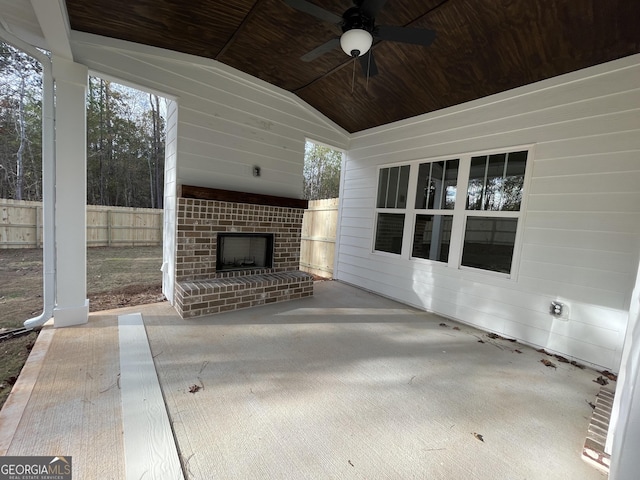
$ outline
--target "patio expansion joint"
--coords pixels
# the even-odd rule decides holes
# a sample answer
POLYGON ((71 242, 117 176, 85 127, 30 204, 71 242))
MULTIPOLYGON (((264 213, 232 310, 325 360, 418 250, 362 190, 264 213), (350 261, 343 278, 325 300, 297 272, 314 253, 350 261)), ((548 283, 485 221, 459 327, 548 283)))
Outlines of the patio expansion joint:
POLYGON ((143 478, 164 479, 184 479, 183 473, 176 444, 154 363, 141 313, 119 315, 118 322, 121 375, 120 379, 126 479, 131 480, 143 478))

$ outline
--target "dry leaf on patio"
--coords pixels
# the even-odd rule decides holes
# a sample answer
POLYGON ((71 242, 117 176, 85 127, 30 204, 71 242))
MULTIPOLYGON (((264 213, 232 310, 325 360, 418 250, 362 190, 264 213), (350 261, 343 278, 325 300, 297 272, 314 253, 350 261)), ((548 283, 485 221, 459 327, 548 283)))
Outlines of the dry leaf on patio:
POLYGON ((494 333, 487 333, 486 336, 492 339, 496 339, 500 338, 500 336, 494 333))
POLYGON ((548 360, 544 359, 541 360, 541 364, 542 363, 546 366, 552 368, 557 368, 555 364, 548 360))
POLYGON ((439 326, 443 327, 447 327, 447 324, 445 323, 440 323, 439 326))
POLYGON ((610 380, 615 381, 617 381, 617 375, 607 370, 604 370, 599 373, 601 373, 610 380))
POLYGON ((570 364, 580 369, 585 369, 585 366, 580 364, 575 361, 571 361, 570 364))
POLYGON ((517 349, 516 349, 513 351, 519 354, 522 354, 522 351, 521 351, 517 349))
POLYGON ((191 386, 190 385, 189 391, 190 393, 194 393, 198 392, 202 387, 199 385, 195 384, 191 386))
POLYGON ((479 434, 480 433, 473 432, 474 437, 482 442, 484 442, 483 435, 479 434))
POLYGON ((570 363, 570 361, 564 357, 560 355, 557 354, 553 356, 560 362, 563 363, 570 363))
POLYGON ((610 382, 607 379, 602 376, 600 376, 596 379, 592 381, 601 385, 606 385, 610 382))
POLYGON ((452 330, 458 330, 459 332, 460 328, 456 326, 452 328, 454 329, 452 330))

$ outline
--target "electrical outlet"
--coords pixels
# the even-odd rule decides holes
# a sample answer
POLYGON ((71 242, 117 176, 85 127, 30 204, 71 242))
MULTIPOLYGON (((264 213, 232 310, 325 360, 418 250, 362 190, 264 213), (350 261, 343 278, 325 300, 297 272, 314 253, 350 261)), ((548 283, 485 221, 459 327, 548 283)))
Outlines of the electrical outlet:
POLYGON ((563 309, 564 305, 560 302, 554 301, 552 301, 550 305, 550 314, 557 317, 562 317, 563 313, 563 309))
POLYGON ((560 300, 555 300, 550 302, 549 313, 555 317, 559 319, 568 321, 570 316, 570 307, 569 303, 558 301, 560 300))

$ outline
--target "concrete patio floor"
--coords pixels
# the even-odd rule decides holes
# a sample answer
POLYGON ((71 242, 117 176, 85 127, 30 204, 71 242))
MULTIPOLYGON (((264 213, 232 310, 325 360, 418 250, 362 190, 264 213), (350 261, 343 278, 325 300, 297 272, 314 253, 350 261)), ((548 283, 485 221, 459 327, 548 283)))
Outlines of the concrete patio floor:
POLYGON ((185 321, 166 303, 93 313, 87 326, 42 330, 34 351, 0 416, 0 455, 72 455, 75 479, 126 479, 117 316, 141 312, 156 370, 185 479, 316 479, 320 478, 397 479, 601 479, 607 477, 580 459, 592 410, 589 404, 599 391, 596 371, 556 362, 557 369, 545 366, 540 359, 555 360, 531 348, 502 339, 491 339, 480 331, 337 282, 318 282, 312 298, 185 321))

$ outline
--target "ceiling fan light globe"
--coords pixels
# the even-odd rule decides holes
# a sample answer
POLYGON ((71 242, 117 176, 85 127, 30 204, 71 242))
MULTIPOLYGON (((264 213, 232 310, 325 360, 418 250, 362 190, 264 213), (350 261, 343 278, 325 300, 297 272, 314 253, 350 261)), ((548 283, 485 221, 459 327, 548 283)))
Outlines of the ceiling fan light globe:
POLYGON ((340 44, 343 51, 348 55, 352 57, 361 56, 368 52, 373 42, 373 38, 371 34, 365 30, 354 28, 343 33, 340 39, 340 44))

